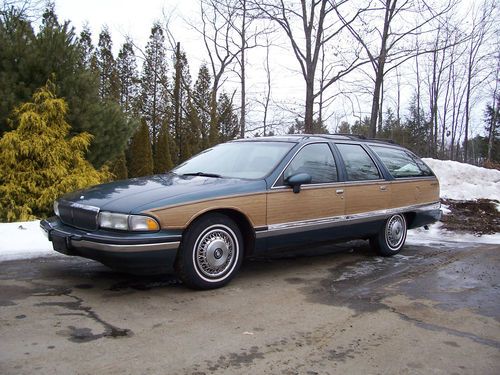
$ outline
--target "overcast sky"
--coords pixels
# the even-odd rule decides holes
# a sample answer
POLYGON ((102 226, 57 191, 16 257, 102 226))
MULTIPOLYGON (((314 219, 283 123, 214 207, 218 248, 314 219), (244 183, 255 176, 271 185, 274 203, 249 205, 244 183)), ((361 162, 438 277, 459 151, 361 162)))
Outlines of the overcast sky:
MULTIPOLYGON (((99 33, 104 25, 108 26, 114 45, 115 57, 126 36, 130 36, 138 47, 143 50, 148 40, 153 22, 158 21, 164 25, 167 15, 172 14, 170 28, 186 53, 194 83, 200 65, 207 60, 207 54, 199 34, 188 25, 189 21, 199 22, 199 0, 87 0, 83 1, 67 0, 55 0, 56 12, 61 20, 70 20, 78 35, 86 23, 91 27, 94 45, 97 43, 99 33)), ((281 47, 276 47, 271 50, 272 69, 271 73, 272 87, 272 94, 274 101, 274 116, 279 119, 284 116, 286 122, 291 123, 298 113, 302 113, 302 107, 305 95, 305 85, 287 40, 281 38, 281 47)), ((266 87, 266 77, 264 71, 264 48, 247 51, 247 86, 249 127, 260 122, 262 117, 262 107, 257 100, 263 97, 266 87)), ((356 94, 348 98, 340 97, 330 109, 330 113, 336 113, 325 122, 331 131, 335 131, 335 126, 345 119, 352 124, 357 119, 368 115, 371 108, 370 96, 356 94)), ((236 91, 235 104, 239 103, 238 77, 230 73, 223 88, 231 94, 236 91)), ((386 94, 384 105, 395 107, 394 87, 389 87, 393 80, 389 80, 385 88, 386 94), (392 89, 393 95, 389 95, 392 89)), ((403 109, 405 109, 413 91, 413 83, 403 86, 403 109)), ((366 76, 358 74, 348 78, 358 80, 361 86, 369 90, 373 84, 366 76)), ((141 59, 141 51, 137 51, 137 57, 141 59)), ((468 5, 470 0, 464 0, 464 5, 468 5)), ((478 118, 480 127, 482 120, 478 118)))
MULTIPOLYGON (((75 27, 78 34, 87 23, 92 31, 93 43, 97 43, 99 33, 103 25, 107 25, 112 36, 115 57, 126 36, 130 36, 138 47, 143 49, 147 43, 153 23, 159 21, 164 25, 167 18, 172 13, 170 27, 186 53, 194 82, 200 65, 207 60, 207 54, 199 34, 188 25, 189 21, 199 22, 199 0, 144 0, 139 2, 135 0, 88 0, 84 1, 64 0, 55 0, 56 12, 60 20, 70 20, 75 27)), ((273 97, 276 101, 293 110, 300 112, 300 106, 303 100, 304 85, 302 77, 297 71, 298 65, 290 51, 282 48, 276 48, 272 51, 273 97)), ((247 89, 250 122, 258 123, 261 117, 260 112, 262 106, 257 103, 255 98, 264 96, 266 76, 263 72, 264 58, 264 50, 253 50, 248 52, 247 89)), ((238 88, 238 78, 230 73, 223 88, 231 94, 238 88)), ((291 113, 285 113, 290 122, 295 116, 291 113)), ((239 101, 239 91, 235 97, 235 104, 239 101)), ((136 54, 141 58, 141 51, 136 54)))

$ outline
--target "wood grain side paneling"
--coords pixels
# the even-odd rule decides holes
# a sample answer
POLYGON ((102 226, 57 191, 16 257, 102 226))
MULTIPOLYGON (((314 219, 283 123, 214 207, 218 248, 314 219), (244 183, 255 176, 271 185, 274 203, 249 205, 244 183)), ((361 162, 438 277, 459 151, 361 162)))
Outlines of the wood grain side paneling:
POLYGON ((426 179, 419 181, 394 181, 390 183, 392 193, 391 208, 395 208, 404 206, 434 202, 439 201, 439 184, 437 179, 426 179))
POLYGON ((386 209, 390 201, 391 193, 390 185, 384 181, 371 184, 350 185, 346 185, 344 189, 345 190, 346 210, 346 215, 366 212, 386 209), (382 186, 385 190, 381 190, 382 186))
POLYGON ((162 228, 182 229, 188 226, 190 222, 200 215, 206 212, 218 209, 230 209, 238 211, 244 214, 249 219, 251 226, 264 226, 266 222, 266 193, 259 193, 259 194, 231 197, 227 197, 198 202, 182 205, 166 207, 156 210, 149 211, 151 214, 159 218, 162 228))
POLYGON ((316 188, 310 187, 304 188, 296 195, 291 189, 277 190, 268 192, 267 225, 299 221, 317 219, 334 216, 343 215, 345 206, 343 196, 335 194, 337 189, 343 189, 342 185, 331 187, 320 187, 316 188))

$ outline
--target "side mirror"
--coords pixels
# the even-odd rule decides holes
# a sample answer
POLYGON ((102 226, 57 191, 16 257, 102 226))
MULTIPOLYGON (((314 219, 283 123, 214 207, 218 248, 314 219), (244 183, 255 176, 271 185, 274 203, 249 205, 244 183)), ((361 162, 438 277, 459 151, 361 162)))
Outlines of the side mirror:
POLYGON ((299 193, 300 191, 301 185, 311 183, 312 177, 307 173, 298 173, 287 178, 285 182, 288 186, 292 187, 294 193, 299 193))

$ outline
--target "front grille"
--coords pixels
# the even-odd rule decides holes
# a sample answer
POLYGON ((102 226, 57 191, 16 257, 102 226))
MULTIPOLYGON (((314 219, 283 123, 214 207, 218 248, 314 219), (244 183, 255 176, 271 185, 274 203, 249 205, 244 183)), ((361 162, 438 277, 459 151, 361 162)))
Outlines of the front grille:
POLYGON ((96 230, 98 227, 98 222, 99 208, 93 206, 83 205, 75 202, 71 202, 60 200, 59 203, 59 214, 61 221, 65 224, 76 227, 81 229, 90 230, 96 230))

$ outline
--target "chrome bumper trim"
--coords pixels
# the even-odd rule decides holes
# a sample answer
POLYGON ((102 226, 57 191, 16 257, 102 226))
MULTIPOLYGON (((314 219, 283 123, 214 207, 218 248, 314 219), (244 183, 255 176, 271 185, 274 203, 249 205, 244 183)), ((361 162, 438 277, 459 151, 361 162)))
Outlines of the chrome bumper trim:
POLYGON ((71 246, 75 248, 85 248, 98 250, 112 252, 141 252, 152 251, 173 250, 177 250, 180 245, 180 241, 146 244, 123 245, 102 243, 85 240, 71 240, 71 246))

